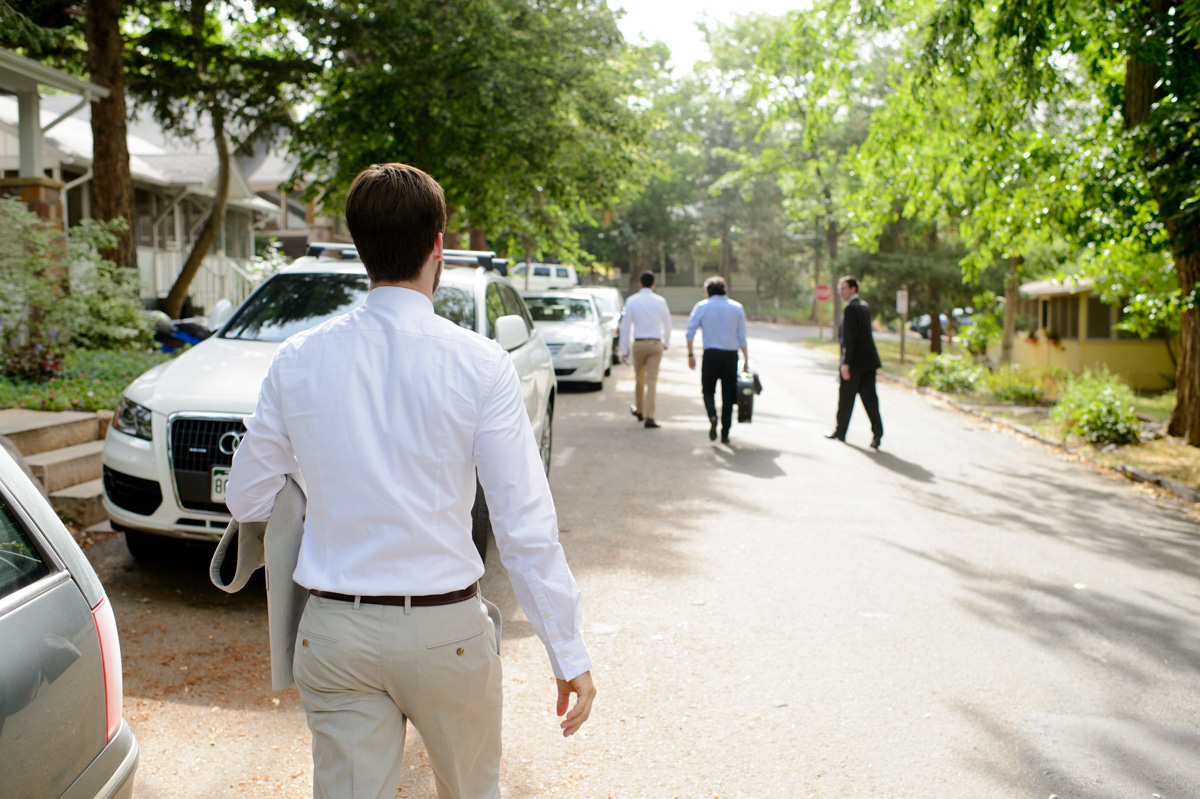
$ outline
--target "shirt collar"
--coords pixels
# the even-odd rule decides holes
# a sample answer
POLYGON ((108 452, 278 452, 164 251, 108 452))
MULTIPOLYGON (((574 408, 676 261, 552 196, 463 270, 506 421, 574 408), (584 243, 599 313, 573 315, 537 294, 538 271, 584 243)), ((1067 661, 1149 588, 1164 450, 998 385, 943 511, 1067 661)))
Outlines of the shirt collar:
POLYGON ((364 304, 369 310, 390 312, 401 311, 407 313, 419 313, 426 312, 431 314, 435 311, 432 302, 423 294, 415 290, 398 286, 379 286, 369 291, 364 304))

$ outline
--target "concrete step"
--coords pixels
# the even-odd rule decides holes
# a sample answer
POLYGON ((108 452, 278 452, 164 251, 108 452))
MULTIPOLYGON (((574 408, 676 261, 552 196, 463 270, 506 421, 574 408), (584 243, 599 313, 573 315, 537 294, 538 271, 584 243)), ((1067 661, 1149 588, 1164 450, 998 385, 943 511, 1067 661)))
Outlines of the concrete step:
POLYGON ((102 439, 107 431, 106 422, 94 412, 45 412, 20 409, 0 410, 0 434, 8 438, 25 457, 40 453, 102 439))
POLYGON ((67 518, 76 525, 87 527, 100 522, 107 518, 102 502, 103 492, 103 480, 98 478, 50 493, 50 502, 61 517, 67 518))
POLYGON ((30 455, 25 460, 49 493, 100 478, 102 474, 101 460, 104 443, 101 439, 30 455))

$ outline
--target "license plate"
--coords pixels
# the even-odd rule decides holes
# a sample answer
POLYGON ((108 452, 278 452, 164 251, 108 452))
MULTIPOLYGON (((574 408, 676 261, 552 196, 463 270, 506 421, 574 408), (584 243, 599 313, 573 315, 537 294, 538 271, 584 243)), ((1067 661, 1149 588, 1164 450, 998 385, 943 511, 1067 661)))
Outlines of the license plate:
POLYGON ((211 474, 211 502, 216 503, 224 503, 228 480, 231 469, 228 467, 213 467, 211 474))

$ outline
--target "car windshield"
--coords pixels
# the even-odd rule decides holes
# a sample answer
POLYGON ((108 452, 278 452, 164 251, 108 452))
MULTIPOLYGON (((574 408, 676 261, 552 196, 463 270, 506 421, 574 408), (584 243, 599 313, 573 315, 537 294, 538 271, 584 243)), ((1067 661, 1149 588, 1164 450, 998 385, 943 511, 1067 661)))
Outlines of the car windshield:
POLYGON ((584 322, 594 320, 591 303, 586 299, 570 297, 526 297, 525 301, 535 322, 584 322))
MULTIPOLYGON (((274 276, 238 310, 223 334, 224 338, 233 339, 278 342, 355 308, 365 300, 369 287, 368 277, 358 274, 293 273, 274 276)), ((466 329, 475 330, 475 306, 473 294, 466 288, 442 284, 435 295, 435 312, 466 329)))
POLYGON ((591 295, 603 313, 616 313, 618 309, 617 299, 615 294, 611 292, 598 292, 591 295))

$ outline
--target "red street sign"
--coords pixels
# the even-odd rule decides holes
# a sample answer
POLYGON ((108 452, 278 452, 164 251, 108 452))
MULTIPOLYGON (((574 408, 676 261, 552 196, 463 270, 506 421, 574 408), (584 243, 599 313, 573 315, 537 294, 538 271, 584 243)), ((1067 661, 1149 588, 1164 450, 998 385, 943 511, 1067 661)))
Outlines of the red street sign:
POLYGON ((816 299, 822 302, 829 301, 832 297, 832 288, 827 284, 819 284, 816 288, 815 295, 816 299))

